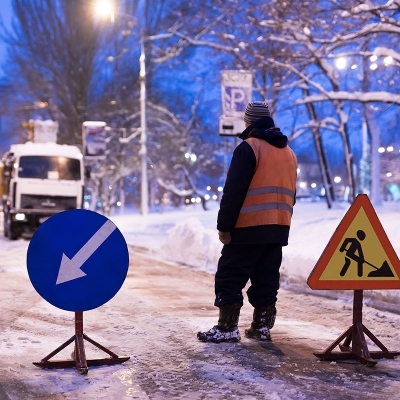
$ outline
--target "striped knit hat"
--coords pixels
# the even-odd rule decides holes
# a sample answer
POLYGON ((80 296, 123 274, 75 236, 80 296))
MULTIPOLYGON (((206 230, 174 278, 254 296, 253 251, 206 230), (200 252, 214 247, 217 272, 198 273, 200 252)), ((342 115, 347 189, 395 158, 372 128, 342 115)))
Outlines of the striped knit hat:
POLYGON ((255 101, 247 104, 245 111, 244 120, 245 122, 250 124, 262 118, 267 117, 271 117, 271 116, 268 105, 264 102, 260 101, 255 101))

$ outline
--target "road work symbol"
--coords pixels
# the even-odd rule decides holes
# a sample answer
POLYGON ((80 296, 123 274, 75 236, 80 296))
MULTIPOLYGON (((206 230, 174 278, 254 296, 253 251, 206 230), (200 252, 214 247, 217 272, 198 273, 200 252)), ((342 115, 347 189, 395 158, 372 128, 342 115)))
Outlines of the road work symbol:
POLYGON ((365 263, 373 267, 375 270, 370 272, 367 277, 395 277, 389 266, 385 260, 380 268, 377 267, 365 260, 361 246, 361 242, 366 238, 366 233, 362 230, 358 230, 356 235, 358 239, 354 238, 346 238, 340 248, 340 252, 345 252, 345 263, 340 272, 340 276, 344 276, 346 273, 351 263, 351 261, 355 261, 357 264, 357 273, 358 277, 363 277, 363 264, 365 263))
POLYGON ((312 289, 333 289, 344 290, 349 289, 353 290, 364 289, 400 289, 400 262, 384 231, 382 226, 367 196, 359 194, 356 199, 343 218, 310 275, 307 282, 312 289))
POLYGON ((54 215, 42 224, 35 233, 28 247, 27 264, 29 277, 36 291, 47 301, 57 307, 69 311, 80 312, 96 308, 110 300, 120 289, 126 277, 129 263, 128 249, 124 238, 114 223, 98 213, 86 210, 70 210, 54 215))

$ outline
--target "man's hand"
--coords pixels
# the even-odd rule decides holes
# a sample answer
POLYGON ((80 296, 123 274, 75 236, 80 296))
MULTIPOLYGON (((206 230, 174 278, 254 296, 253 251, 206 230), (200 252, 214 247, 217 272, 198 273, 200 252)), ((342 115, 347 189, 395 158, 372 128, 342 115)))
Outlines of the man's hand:
POLYGON ((224 232, 218 231, 219 239, 224 245, 229 245, 231 241, 231 236, 230 232, 224 232))

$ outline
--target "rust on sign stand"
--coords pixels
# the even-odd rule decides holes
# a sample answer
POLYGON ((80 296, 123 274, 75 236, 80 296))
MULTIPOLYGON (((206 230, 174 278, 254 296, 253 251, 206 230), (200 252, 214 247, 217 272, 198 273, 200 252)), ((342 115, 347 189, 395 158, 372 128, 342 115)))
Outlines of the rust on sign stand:
POLYGON ((80 374, 87 374, 89 366, 96 366, 120 364, 130 359, 130 356, 119 356, 87 336, 83 331, 83 312, 75 312, 75 334, 59 347, 45 357, 39 362, 34 362, 33 364, 39 367, 52 369, 61 368, 68 368, 75 367, 80 374), (105 358, 86 359, 84 344, 84 339, 110 356, 111 357, 105 358), (51 361, 49 360, 73 342, 75 342, 75 346, 72 360, 67 360, 51 361))
POLYGON ((323 352, 314 352, 313 354, 320 359, 328 361, 355 359, 369 367, 375 366, 377 362, 376 359, 385 358, 393 359, 396 356, 400 355, 400 352, 389 351, 363 324, 362 319, 363 290, 354 290, 353 315, 353 324, 345 331, 323 352), (368 336, 368 337, 381 351, 369 351, 364 333, 368 336), (333 351, 338 345, 341 351, 333 351), (344 340, 343 344, 340 343, 344 340))

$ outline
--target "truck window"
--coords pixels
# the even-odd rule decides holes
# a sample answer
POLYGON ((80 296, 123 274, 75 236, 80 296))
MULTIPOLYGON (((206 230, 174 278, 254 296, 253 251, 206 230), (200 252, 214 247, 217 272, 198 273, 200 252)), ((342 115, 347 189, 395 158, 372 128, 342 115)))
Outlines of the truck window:
POLYGON ((21 156, 19 161, 18 176, 22 178, 50 179, 71 180, 80 180, 80 161, 77 159, 72 159, 67 157, 45 156, 21 156))

